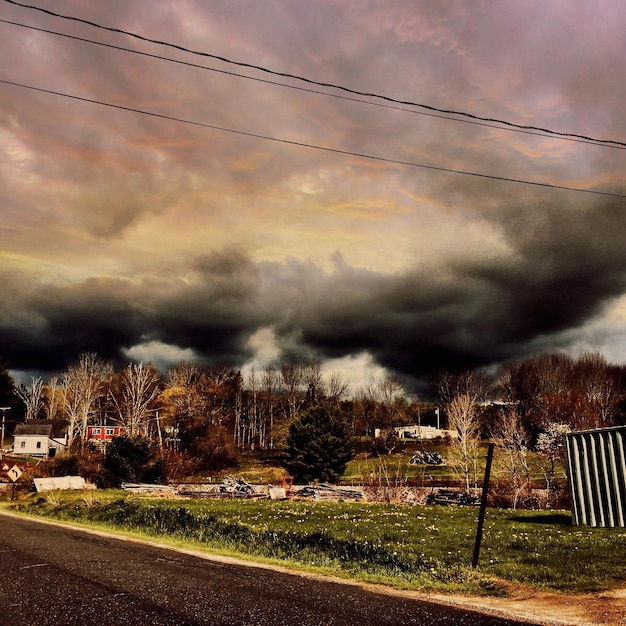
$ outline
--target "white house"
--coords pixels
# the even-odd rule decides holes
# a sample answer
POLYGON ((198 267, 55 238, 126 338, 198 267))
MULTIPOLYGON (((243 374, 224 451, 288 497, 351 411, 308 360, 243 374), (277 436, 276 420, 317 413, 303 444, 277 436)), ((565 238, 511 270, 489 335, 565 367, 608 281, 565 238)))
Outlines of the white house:
MULTIPOLYGON (((437 428, 432 426, 423 426, 421 425, 413 424, 411 425, 401 426, 393 428, 398 438, 416 438, 420 439, 453 438, 459 437, 457 431, 437 428)), ((381 436, 381 429, 375 429, 375 437, 381 436)))
POLYGON ((19 455, 49 457, 53 457, 65 450, 67 446, 67 434, 54 434, 52 423, 46 420, 32 420, 22 424, 18 424, 15 429, 13 436, 13 453, 19 455))

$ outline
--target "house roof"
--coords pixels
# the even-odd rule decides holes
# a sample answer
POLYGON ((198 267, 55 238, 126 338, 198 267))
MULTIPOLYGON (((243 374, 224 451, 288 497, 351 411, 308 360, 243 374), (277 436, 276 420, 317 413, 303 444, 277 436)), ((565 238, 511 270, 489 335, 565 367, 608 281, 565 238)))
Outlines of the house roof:
POLYGON ((32 420, 34 421, 29 421, 23 424, 19 424, 15 427, 14 436, 43 436, 52 437, 52 423, 46 420, 32 420))
POLYGON ((52 439, 60 439, 66 436, 68 429, 68 425, 63 425, 55 427, 52 420, 38 419, 36 420, 30 420, 23 424, 18 424, 15 428, 13 436, 38 436, 36 437, 46 436, 52 439))

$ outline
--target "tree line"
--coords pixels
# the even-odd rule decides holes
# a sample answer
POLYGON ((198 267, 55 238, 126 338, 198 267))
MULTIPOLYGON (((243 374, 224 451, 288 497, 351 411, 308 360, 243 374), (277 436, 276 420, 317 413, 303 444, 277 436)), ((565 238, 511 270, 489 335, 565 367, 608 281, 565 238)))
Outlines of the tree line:
MULTIPOLYGON (((466 483, 470 485, 470 474, 476 446, 484 438, 498 439, 511 454, 512 475, 523 474, 525 453, 530 449, 550 448, 550 433, 626 424, 626 367, 609 364, 600 354, 586 354, 576 358, 560 354, 550 354, 502 366, 498 371, 476 370, 439 373, 431 378, 431 401, 409 398, 399 377, 387 375, 349 396, 347 383, 336 373, 325 374, 320 360, 279 366, 269 365, 244 377, 239 370, 224 366, 206 367, 194 362, 183 362, 162 375, 153 364, 131 363, 119 371, 95 353, 84 353, 59 375, 46 381, 34 376, 30 386, 13 384, 6 366, 0 367, 0 400, 27 420, 49 419, 57 430, 66 428, 71 449, 80 453, 89 449, 88 428, 92 425, 116 424, 122 426, 130 437, 144 437, 164 457, 178 457, 179 471, 190 473, 229 466, 241 452, 254 451, 271 454, 286 450, 298 437, 293 426, 318 407, 324 407, 325 420, 344 424, 346 437, 372 436, 377 428, 390 435, 393 427, 416 423, 433 424, 434 406, 441 408, 441 424, 459 432, 456 444, 466 483)), ((375 444, 380 452, 393 450, 393 436, 383 436, 375 444)), ((319 411, 313 422, 320 423, 319 411)))

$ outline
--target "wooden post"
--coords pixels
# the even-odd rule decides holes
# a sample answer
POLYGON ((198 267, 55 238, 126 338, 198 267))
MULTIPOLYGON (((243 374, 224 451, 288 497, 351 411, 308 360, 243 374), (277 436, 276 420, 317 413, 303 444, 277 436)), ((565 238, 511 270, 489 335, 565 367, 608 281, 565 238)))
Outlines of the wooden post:
POLYGON ((490 442, 488 449, 485 471, 483 482, 481 502, 479 516, 477 531, 473 557, 472 566, 475 570, 478 564, 480 549, 486 509, 488 489, 494 448, 494 443, 490 442))

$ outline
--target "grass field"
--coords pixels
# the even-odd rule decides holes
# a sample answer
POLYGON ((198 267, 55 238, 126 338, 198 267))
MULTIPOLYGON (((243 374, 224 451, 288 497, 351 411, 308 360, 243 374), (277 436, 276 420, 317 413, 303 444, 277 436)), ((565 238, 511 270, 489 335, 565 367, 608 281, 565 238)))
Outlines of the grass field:
MULTIPOLYGON (((383 483, 398 485, 408 483, 414 486, 428 487, 434 484, 462 484, 462 477, 452 464, 450 446, 440 440, 434 440, 421 442, 417 440, 398 440, 398 446, 391 455, 378 455, 371 451, 372 444, 370 438, 365 438, 357 444, 357 454, 348 464, 340 482, 344 484, 383 483), (416 450, 439 453, 447 462, 442 466, 424 465, 410 465, 409 461, 416 450)), ((248 453, 243 455, 238 466, 214 473, 210 478, 216 482, 231 474, 235 474, 251 483, 260 484, 280 484, 286 472, 280 465, 278 457, 266 454, 248 453)), ((542 486, 545 482, 540 455, 529 451, 528 456, 531 478, 534 485, 542 486)), ((503 451, 496 447, 492 475, 494 481, 509 472, 504 466, 503 451)), ((484 472, 488 444, 482 444, 475 469, 475 478, 477 483, 481 483, 484 472)), ((564 468, 559 464, 557 468, 556 478, 561 481, 565 480, 564 468)), ((208 475, 195 477, 199 480, 208 480, 208 475)))
POLYGON ((488 509, 479 567, 474 571, 471 566, 478 512, 476 508, 358 503, 251 500, 180 500, 128 495, 114 491, 101 491, 87 494, 78 492, 55 492, 46 496, 34 494, 17 505, 20 512, 157 538, 162 541, 208 551, 279 563, 297 568, 392 585, 399 588, 490 595, 504 594, 507 582, 524 584, 547 590, 566 593, 597 592, 626 585, 626 530, 572 527, 569 513, 488 509))

